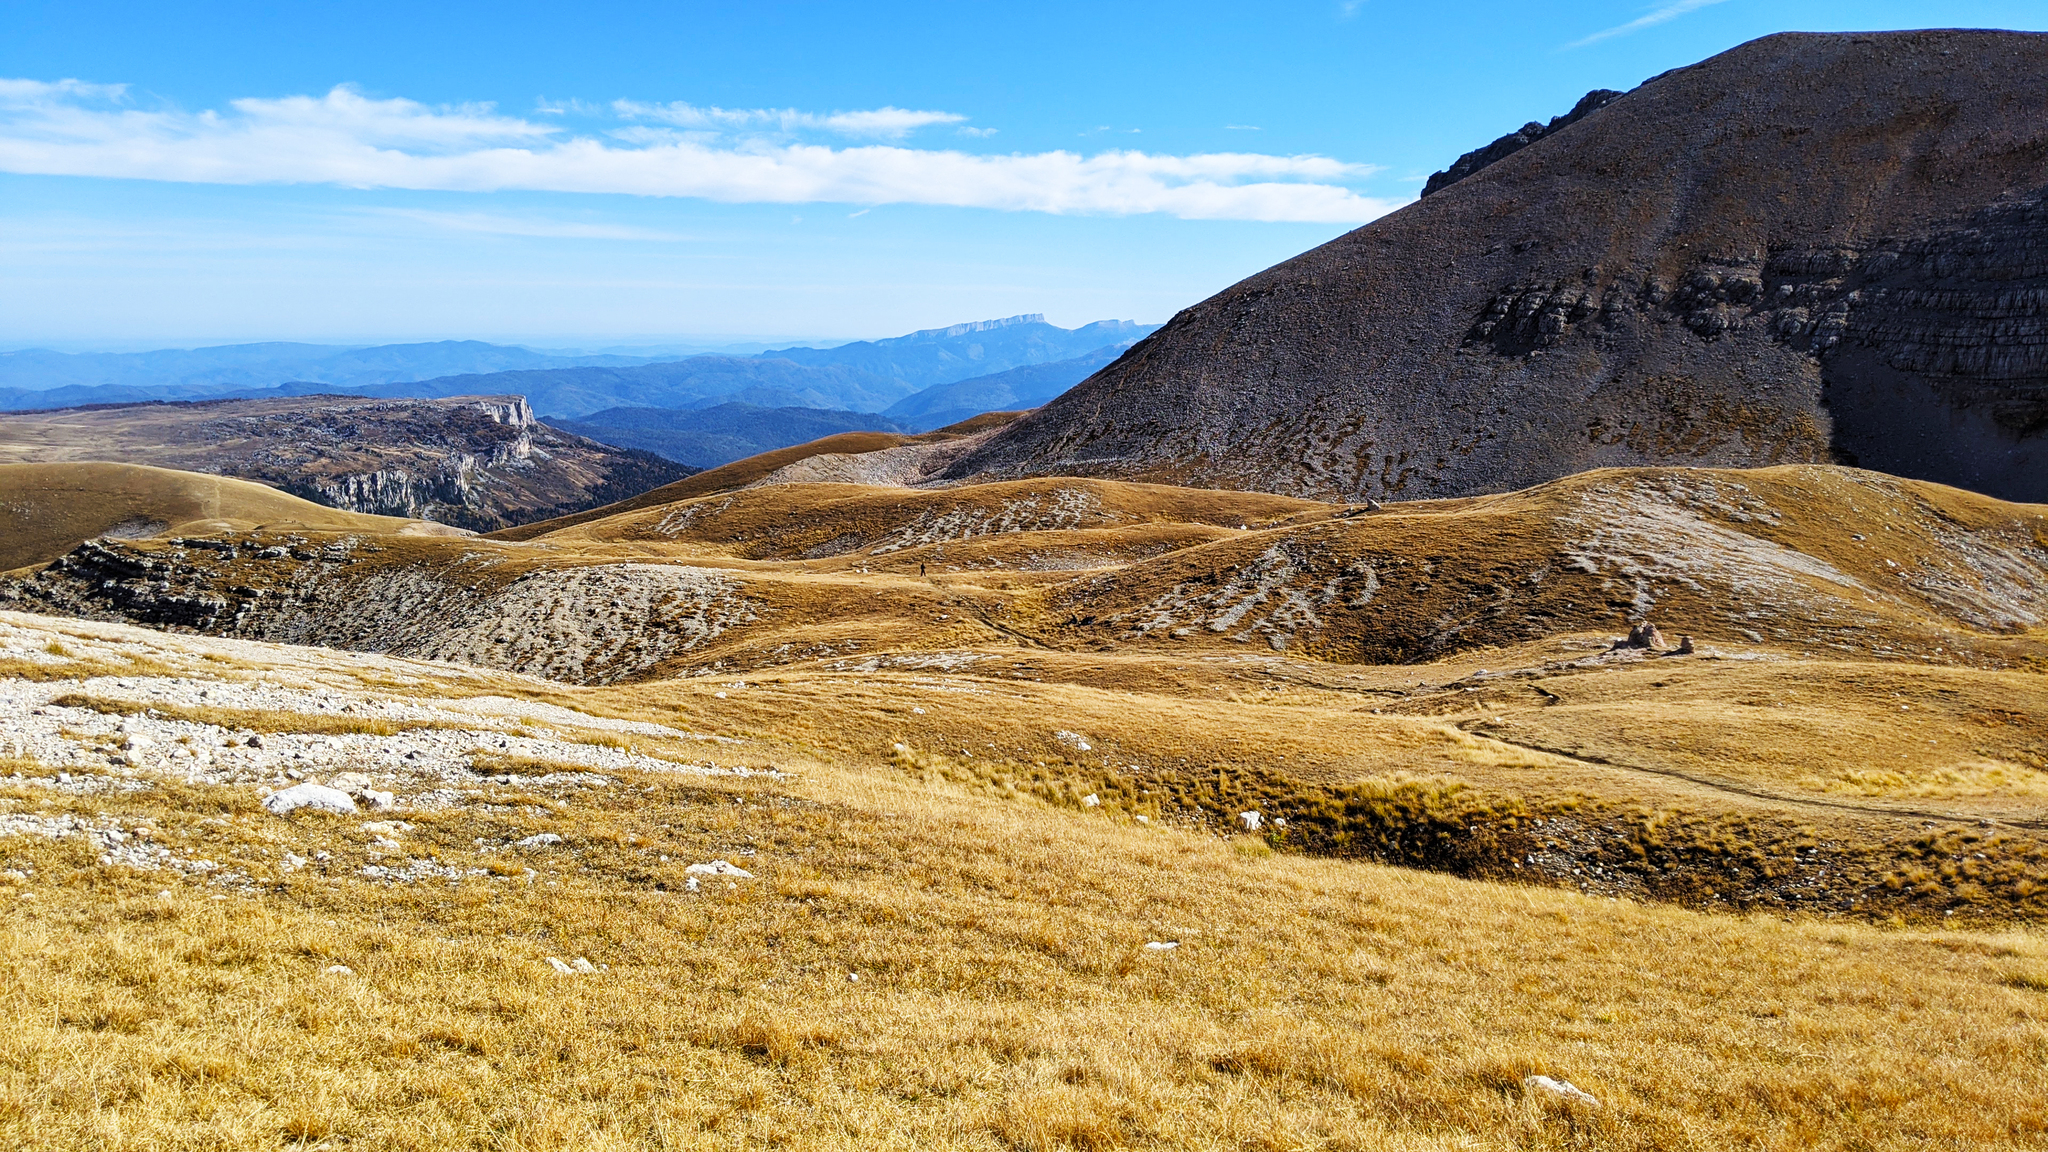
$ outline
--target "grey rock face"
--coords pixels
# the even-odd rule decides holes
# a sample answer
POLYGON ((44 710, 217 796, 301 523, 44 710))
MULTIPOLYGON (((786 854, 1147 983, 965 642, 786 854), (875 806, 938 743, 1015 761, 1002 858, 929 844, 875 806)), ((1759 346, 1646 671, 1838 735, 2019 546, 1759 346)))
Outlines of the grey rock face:
POLYGON ((1189 309, 1100 373, 954 462, 947 478, 1074 474, 1237 487, 1355 502, 1499 492, 1603 465, 1845 462, 2029 501, 2048 493, 2048 43, 2048 36, 2003 31, 1772 36, 1659 78, 1495 155, 1469 154, 1426 199, 1251 278, 1189 309))
POLYGON ((1426 197, 1531 144, 1544 137, 1580 120, 1624 95, 1616 90, 1596 89, 1585 96, 1567 113, 1551 119, 1547 124, 1531 121, 1515 132, 1501 137, 1485 147, 1464 154, 1446 170, 1435 173, 1427 181, 1421 195, 1426 197))

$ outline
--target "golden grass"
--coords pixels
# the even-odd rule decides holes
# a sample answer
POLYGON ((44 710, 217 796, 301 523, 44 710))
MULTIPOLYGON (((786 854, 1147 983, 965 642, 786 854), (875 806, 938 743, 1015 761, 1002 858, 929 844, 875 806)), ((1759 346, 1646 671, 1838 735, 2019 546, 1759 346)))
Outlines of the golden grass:
POLYGON ((478 723, 387 719, 382 717, 213 706, 188 706, 157 702, 141 702, 81 693, 65 693, 50 700, 54 706, 88 709, 110 715, 136 715, 147 712, 161 718, 263 733, 293 732, 320 735, 372 734, 388 736, 407 731, 434 729, 466 729, 478 727, 478 723))
POLYGON ((414 817, 407 854, 519 876, 384 887, 351 876, 368 851, 352 821, 270 819, 243 833, 140 794, 124 817, 195 853, 226 854, 261 890, 214 901, 203 886, 96 867, 76 842, 8 841, 0 853, 35 870, 0 933, 0 993, 16 1008, 0 1028, 0 1141, 14 1147, 248 1149, 320 1144, 398 1148, 1443 1148, 2020 1148, 2044 1138, 2048 946, 2037 934, 1901 931, 1853 923, 1712 915, 1271 852, 1101 816, 987 803, 808 765, 803 786, 704 786, 651 777, 578 795, 559 815, 456 813, 414 817), (1568 1079, 1602 1099, 1600 1110, 1552 1106, 1520 1088, 1532 1072, 1568 1079), (735 858, 759 875, 683 892, 683 863, 735 858), (570 839, 557 849, 477 856, 473 844, 541 829, 570 839), (334 852, 330 878, 264 869, 282 850, 334 852), (594 976, 555 976, 548 955, 609 966, 594 976))
MULTIPOLYGON (((48 462, 52 455, 90 456, 108 451, 105 438, 88 435, 76 443, 24 446, 23 440, 0 438, 0 460, 40 456, 42 463, 0 462, 0 571, 51 561, 85 540, 113 531, 145 536, 214 533, 227 530, 320 530, 394 532, 411 522, 398 518, 357 514, 321 506, 256 482, 148 466, 78 460, 48 462)), ((30 422, 18 417, 8 422, 9 437, 33 434, 30 422)), ((76 430, 58 429, 60 440, 76 430)))

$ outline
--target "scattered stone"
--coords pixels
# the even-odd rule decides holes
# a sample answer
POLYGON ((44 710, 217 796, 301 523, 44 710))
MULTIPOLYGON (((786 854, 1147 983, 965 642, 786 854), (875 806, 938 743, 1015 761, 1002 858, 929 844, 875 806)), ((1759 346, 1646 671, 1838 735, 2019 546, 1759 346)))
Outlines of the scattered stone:
POLYGON ((1693 638, 1689 635, 1682 635, 1677 648, 1673 651, 1673 655, 1688 655, 1695 654, 1696 650, 1693 638))
POLYGON ((700 891, 700 882, 696 876, 688 876, 686 882, 686 890, 693 893, 700 891))
POLYGON ((1086 807, 1095 807, 1100 805, 1099 797, 1095 794, 1091 793, 1082 799, 1082 804, 1086 807))
POLYGON ((596 974, 600 969, 586 958, 579 956, 571 962, 572 969, 579 974, 596 974))
POLYGON ((1263 816, 1257 811, 1246 811, 1238 814, 1238 819, 1248 831, 1256 831, 1263 825, 1263 816))
POLYGON ((569 964, 553 956, 548 956, 545 960, 558 974, 568 976, 576 975, 578 971, 569 964))
POLYGON ((354 973, 352 969, 345 965, 339 964, 335 964, 329 966, 323 970, 324 974, 330 975, 345 976, 353 975, 354 973))
POLYGON ((1175 949, 1180 946, 1178 941, 1152 941, 1147 943, 1143 946, 1148 950, 1163 951, 1175 949))
POLYGON ((1522 1084, 1525 1090, 1534 1093, 1544 1093, 1561 1100, 1597 1109, 1601 1106, 1598 1099, 1576 1087, 1568 1081, 1562 1081, 1539 1075, 1524 1077, 1522 1084))
POLYGON ((319 784, 303 783, 274 793, 264 798, 263 805, 269 812, 280 816, 304 807, 339 814, 355 814, 357 810, 355 803, 345 792, 319 784))
POLYGON ((738 867, 723 859, 717 859, 709 863, 691 864, 686 869, 686 873, 693 875, 718 875, 742 878, 754 878, 752 873, 738 867))
POLYGON ((515 842, 514 846, 524 848, 535 848, 564 843, 563 838, 558 834, 549 832, 532 835, 515 842))

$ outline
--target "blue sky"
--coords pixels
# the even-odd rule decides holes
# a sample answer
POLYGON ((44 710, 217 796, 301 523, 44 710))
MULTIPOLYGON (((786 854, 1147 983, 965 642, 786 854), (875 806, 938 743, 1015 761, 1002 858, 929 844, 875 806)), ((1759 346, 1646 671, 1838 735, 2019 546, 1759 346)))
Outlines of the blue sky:
POLYGON ((2048 29, 2048 1, 1590 0, 1574 5, 1277 0, 1262 3, 925 4, 15 3, 0 3, 0 346, 147 346, 250 339, 353 340, 475 338, 579 345, 871 336, 1031 310, 1067 326, 1107 317, 1157 321, 1255 271, 1407 202, 1429 172, 1528 119, 1548 119, 1593 87, 1622 88, 1772 31, 1948 26, 2048 29))

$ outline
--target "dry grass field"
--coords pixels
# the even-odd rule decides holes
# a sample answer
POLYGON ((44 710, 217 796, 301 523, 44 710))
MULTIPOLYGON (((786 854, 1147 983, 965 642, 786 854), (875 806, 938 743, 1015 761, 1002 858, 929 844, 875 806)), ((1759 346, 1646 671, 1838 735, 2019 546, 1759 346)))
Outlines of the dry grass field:
POLYGON ((0 1144, 58 1148, 1980 1148, 2048 1145, 2048 831, 2048 523, 2041 509, 1845 469, 1598 472, 1518 494, 1366 510, 1267 496, 1073 480, 922 490, 800 484, 711 491, 490 540, 307 529, 222 532, 223 548, 121 540, 7 587, 5 604, 92 619, 0 611, 0 985, 17 1009, 0 1028, 0 1144), (356 815, 268 811, 265 795, 307 781, 359 788, 356 815), (1643 617, 1665 629, 1663 649, 1613 647, 1643 617), (1571 1082, 1597 1107, 1524 1083, 1537 1074, 1571 1082))
MULTIPOLYGON (((1841 917, 1719 912, 1278 852, 1263 838, 1027 798, 1006 802, 920 771, 912 756, 818 757, 785 740, 713 745, 712 760, 780 771, 741 778, 649 770, 546 785, 480 768, 445 805, 388 816, 269 815, 250 787, 200 783, 164 767, 119 773, 150 788, 71 795, 18 778, 8 789, 9 813, 81 817, 223 869, 199 875, 105 863, 85 836, 9 838, 0 985, 14 1010, 0 1027, 0 1140, 20 1148, 1463 1148, 1983 1148, 2039 1145, 2048 1126, 2048 939, 2020 924, 1966 929, 1841 917), (1550 1099, 1521 1083, 1536 1073, 1567 1080, 1599 1099, 1598 1108, 1550 1099), (396 856, 454 872, 405 883, 362 874, 396 856), (708 876, 691 892, 687 864, 731 859, 752 877, 708 876), (558 975, 547 959, 590 961, 591 974, 558 975)), ((334 699, 426 698, 554 701, 591 715, 684 722, 656 688, 583 689, 392 661, 8 616, 9 641, 53 693, 80 683, 102 704, 171 681, 316 685, 334 699)), ((272 714, 268 728, 334 730, 321 715, 272 714)))

